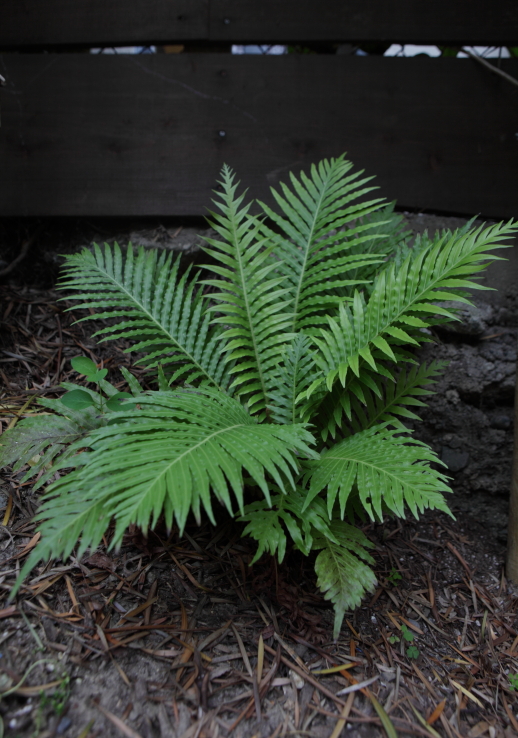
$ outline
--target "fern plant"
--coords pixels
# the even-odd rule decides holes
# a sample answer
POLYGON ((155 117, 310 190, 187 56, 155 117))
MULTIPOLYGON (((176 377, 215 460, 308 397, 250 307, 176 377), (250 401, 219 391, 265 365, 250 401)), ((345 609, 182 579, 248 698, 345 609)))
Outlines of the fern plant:
MULTIPOLYGON (((22 464, 42 451, 41 461, 26 474, 48 482, 37 517, 42 538, 22 570, 21 578, 43 558, 68 556, 79 542, 77 555, 97 546, 113 520, 112 546, 118 546, 130 523, 147 530, 162 515, 170 528, 175 522, 182 532, 190 513, 199 522, 204 514, 213 521, 216 502, 245 523, 244 532, 258 542, 256 559, 266 551, 283 559, 289 541, 306 556, 314 551, 318 586, 335 607, 335 638, 347 611, 375 586, 370 543, 360 527, 363 520, 382 521, 387 516, 417 515, 429 507, 449 512, 443 496, 450 487, 433 450, 413 438, 404 421, 415 418, 441 365, 418 366, 412 350, 430 338, 430 326, 457 318, 451 305, 469 302, 468 290, 484 288, 472 279, 517 230, 513 223, 441 234, 410 248, 398 216, 379 198, 372 199, 373 186, 342 157, 323 161, 273 192, 276 209, 262 203, 263 217, 254 215, 232 172, 225 165, 210 222, 218 237, 208 240, 205 279, 189 268, 182 273, 179 260, 169 253, 105 246, 67 257, 61 287, 82 308, 94 309, 82 320, 109 319, 96 334, 101 340, 131 339, 141 364, 158 373, 158 389, 144 393, 128 372, 132 401, 118 397, 108 416, 93 392, 90 407, 70 409, 71 398, 42 404, 56 412, 53 427, 58 437, 41 439, 41 427, 29 418, 2 437, 1 462, 22 464)), ((109 396, 116 390, 90 368, 101 390, 109 396)))

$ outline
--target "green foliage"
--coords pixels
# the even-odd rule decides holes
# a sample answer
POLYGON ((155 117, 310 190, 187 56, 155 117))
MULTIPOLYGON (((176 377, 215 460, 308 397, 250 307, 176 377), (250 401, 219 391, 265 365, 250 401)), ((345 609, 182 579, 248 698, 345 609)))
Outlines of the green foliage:
POLYGON ((405 624, 401 624, 401 629, 402 635, 404 640, 411 643, 414 641, 414 634, 408 628, 405 624))
POLYGON ((509 686, 512 691, 518 690, 518 673, 514 673, 516 674, 509 674, 508 676, 509 686))
POLYGON ((108 245, 67 257, 61 288, 81 307, 94 309, 82 320, 110 319, 96 334, 101 340, 130 339, 142 365, 158 372, 158 389, 145 393, 127 370, 122 370, 131 392, 121 393, 105 380, 105 373, 84 357, 73 359, 73 367, 97 388, 67 384, 62 400, 40 402, 55 415, 26 419, 1 437, 0 462, 21 466, 41 455, 25 477, 38 474, 40 484, 61 472, 45 491, 37 517, 42 538, 25 565, 21 577, 49 555, 67 557, 80 541, 77 556, 98 545, 112 520, 116 521, 111 546, 119 545, 130 523, 149 529, 163 513, 166 524, 183 530, 190 513, 197 522, 205 515, 214 522, 214 500, 245 522, 244 533, 258 541, 256 559, 267 551, 282 560, 291 541, 302 553, 314 555, 318 586, 335 608, 335 638, 347 610, 356 607, 375 583, 369 544, 357 521, 419 513, 428 508, 448 511, 442 494, 450 490, 434 451, 413 438, 404 421, 415 419, 442 365, 418 366, 412 350, 429 339, 431 326, 456 318, 455 305, 468 302, 468 290, 483 288, 473 278, 517 230, 513 223, 423 237, 411 248, 400 216, 379 198, 368 199, 373 186, 342 157, 321 162, 273 192, 276 208, 262 204, 263 216, 254 215, 231 171, 225 166, 209 220, 218 235, 205 248, 211 262, 202 281, 170 254, 108 245))
POLYGON ((417 659, 419 657, 420 653, 419 649, 414 645, 410 645, 406 650, 406 653, 407 657, 413 660, 417 659))
POLYGON ((414 635, 405 624, 401 624, 401 630, 402 636, 404 641, 410 644, 406 649, 405 652, 408 658, 412 659, 416 659, 420 656, 420 651, 414 643, 415 637, 414 635))
POLYGON ((387 578, 387 582, 393 586, 396 586, 397 583, 402 580, 402 575, 394 568, 392 568, 387 578))

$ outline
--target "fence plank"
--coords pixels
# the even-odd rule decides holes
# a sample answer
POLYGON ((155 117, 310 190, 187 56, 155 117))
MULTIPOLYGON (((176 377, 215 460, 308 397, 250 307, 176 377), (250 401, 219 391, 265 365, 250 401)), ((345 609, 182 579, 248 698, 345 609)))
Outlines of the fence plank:
POLYGON ((496 45, 516 44, 518 33, 518 3, 514 0, 472 0, 463 2, 446 0, 321 0, 318 4, 311 0, 72 0, 3 0, 0 24, 0 48, 58 44, 111 45, 137 44, 153 42, 173 43, 189 40, 222 40, 237 43, 245 41, 264 43, 275 42, 326 41, 376 41, 485 44, 496 45))
POLYGON ((358 0, 324 0, 318 4, 312 0, 210 0, 211 38, 222 40, 240 39, 259 42, 342 41, 384 41, 406 43, 448 43, 502 45, 515 45, 518 37, 518 3, 514 0, 499 0, 494 4, 485 0, 462 2, 447 0, 358 0))
POLYGON ((208 10, 209 0, 3 0, 0 12, 0 48, 40 45, 78 44, 91 46, 136 45, 153 42, 198 39, 208 39, 208 10))
MULTIPOLYGON (((406 207, 505 217, 518 215, 518 112, 516 88, 469 59, 388 58, 293 55, 280 57, 209 54, 193 55, 111 56, 7 54, 0 57, 0 72, 8 79, 2 95, 2 127, 0 131, 0 215, 197 215, 203 213, 223 162, 233 166, 254 197, 269 198, 268 186, 322 158, 346 151, 356 165, 377 176, 382 194, 406 207)), ((501 67, 518 77, 518 60, 505 60, 501 67)))

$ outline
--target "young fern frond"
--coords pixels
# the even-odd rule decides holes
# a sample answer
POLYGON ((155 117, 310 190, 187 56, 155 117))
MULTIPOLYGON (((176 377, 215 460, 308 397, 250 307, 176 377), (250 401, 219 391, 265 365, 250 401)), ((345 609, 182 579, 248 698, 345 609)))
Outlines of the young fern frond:
POLYGON ((289 286, 293 314, 290 331, 311 330, 325 322, 325 315, 343 299, 336 291, 354 285, 363 284, 365 280, 349 277, 349 272, 368 265, 379 264, 381 260, 378 254, 361 250, 361 243, 374 240, 373 225, 368 221, 349 227, 346 232, 335 231, 381 207, 382 198, 359 203, 355 201, 376 188, 366 185, 372 178, 359 179, 362 172, 350 173, 352 165, 341 156, 335 159, 321 161, 318 166, 312 165, 310 178, 302 172, 299 179, 290 173, 292 189, 282 183, 282 195, 272 190, 282 216, 263 203, 260 203, 265 213, 281 230, 282 236, 263 225, 263 231, 275 245, 276 255, 282 262, 277 268, 284 275, 289 286))
MULTIPOLYGON (((466 235, 446 234, 414 257, 410 255, 398 270, 393 263, 377 277, 368 302, 356 291, 351 308, 341 303, 338 318, 327 316, 329 329, 320 329, 320 337, 313 337, 319 350, 314 356, 324 375, 327 388, 331 390, 336 379, 344 386, 349 370, 357 377, 361 377, 361 363, 368 364, 375 373, 380 369, 372 353, 377 348, 388 360, 397 361, 393 347, 408 344, 419 345, 426 337, 421 330, 438 322, 437 315, 452 320, 457 319, 453 311, 437 304, 443 300, 471 304, 464 294, 466 289, 487 289, 467 277, 484 269, 483 260, 500 258, 486 253, 486 249, 504 248, 508 245, 501 242, 512 237, 518 226, 498 224, 485 229, 480 228, 466 235)), ((316 380, 307 392, 309 396, 324 380, 316 380)))
POLYGON ((222 173, 222 192, 216 193, 222 200, 216 203, 222 213, 211 212, 211 224, 223 240, 206 239, 210 246, 204 250, 220 263, 207 267, 221 279, 208 279, 203 282, 216 290, 210 296, 216 303, 210 310, 219 314, 211 323, 226 326, 222 336, 228 361, 235 362, 228 372, 233 378, 232 388, 237 388, 238 394, 245 396, 251 412, 263 418, 270 401, 270 394, 277 384, 278 365, 283 346, 289 339, 290 309, 284 277, 273 276, 276 264, 270 257, 272 248, 261 235, 261 223, 249 213, 250 205, 241 207, 244 197, 235 195, 239 184, 226 165, 222 173))
POLYGON ((279 366, 279 371, 276 388, 270 392, 270 399, 272 403, 269 407, 272 420, 277 423, 294 423, 301 422, 301 409, 307 389, 318 375, 317 369, 311 350, 311 342, 308 336, 298 333, 286 348, 282 362, 279 366))
POLYGON ((180 277, 180 259, 167 252, 145 251, 142 247, 135 253, 130 243, 124 254, 116 243, 112 250, 107 244, 103 250, 95 244, 93 252, 85 248, 80 254, 67 256, 60 288, 73 292, 66 298, 81 301, 77 308, 91 308, 97 311, 81 320, 116 318, 116 323, 94 333, 104 340, 131 339, 136 342, 128 351, 144 352, 144 357, 137 362, 151 368, 160 364, 167 366, 173 364, 174 372, 171 381, 182 381, 192 384, 204 382, 226 391, 229 383, 222 354, 221 330, 210 326, 210 319, 206 314, 207 302, 195 280, 190 280, 190 268, 180 277))
POLYGON ((447 484, 445 475, 433 468, 430 463, 444 465, 430 448, 421 442, 408 438, 408 431, 403 434, 401 429, 389 429, 386 423, 365 430, 341 441, 323 452, 319 461, 306 476, 310 479, 310 488, 307 498, 307 504, 323 490, 327 489, 328 515, 332 517, 335 501, 339 503, 340 517, 343 518, 349 497, 356 488, 362 507, 372 520, 382 520, 384 511, 388 509, 400 518, 405 516, 405 502, 415 517, 427 508, 450 512, 441 493, 451 491, 447 484))
POLYGON ((342 521, 334 521, 330 526, 331 535, 317 535, 313 544, 314 549, 322 549, 315 560, 315 571, 317 575, 317 585, 324 594, 325 599, 332 601, 335 613, 333 633, 334 640, 338 639, 345 612, 359 606, 365 594, 374 590, 377 582, 374 573, 368 564, 375 564, 374 560, 366 549, 374 546, 360 530, 342 521))

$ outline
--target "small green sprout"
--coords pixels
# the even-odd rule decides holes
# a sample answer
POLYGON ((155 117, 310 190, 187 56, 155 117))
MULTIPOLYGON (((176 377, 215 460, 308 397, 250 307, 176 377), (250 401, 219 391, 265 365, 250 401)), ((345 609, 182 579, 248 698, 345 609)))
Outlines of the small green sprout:
POLYGON ((516 674, 509 674, 508 677, 509 685, 511 690, 516 691, 514 690, 518 690, 518 673, 514 673, 516 674))
POLYGON ((408 649, 406 649, 406 654, 408 658, 413 659, 417 659, 419 656, 420 652, 418 648, 414 645, 410 645, 408 649))
POLYGON ((395 586, 402 579, 402 575, 394 568, 392 568, 387 578, 387 581, 390 585, 395 586))
POLYGON ((399 636, 393 635, 388 638, 389 643, 393 645, 400 642, 400 638, 398 637, 399 636))
POLYGON ((409 630, 407 626, 403 624, 401 628, 402 635, 405 641, 412 643, 414 640, 414 634, 409 630))

